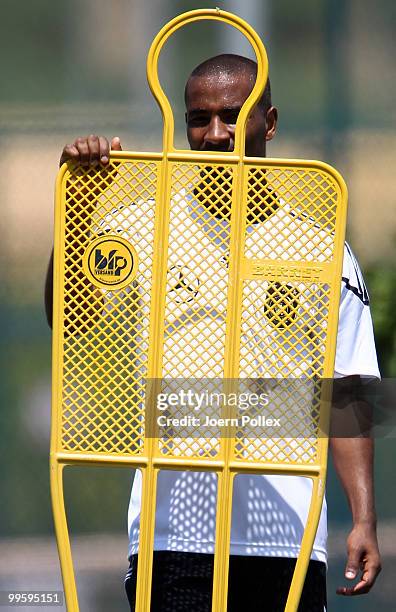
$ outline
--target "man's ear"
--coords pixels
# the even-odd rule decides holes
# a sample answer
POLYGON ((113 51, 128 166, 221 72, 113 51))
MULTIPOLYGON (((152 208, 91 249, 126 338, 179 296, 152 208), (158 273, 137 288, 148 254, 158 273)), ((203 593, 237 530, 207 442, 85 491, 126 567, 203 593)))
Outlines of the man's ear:
POLYGON ((266 116, 266 141, 272 140, 275 135, 276 131, 278 116, 278 111, 276 107, 271 106, 268 110, 266 116))

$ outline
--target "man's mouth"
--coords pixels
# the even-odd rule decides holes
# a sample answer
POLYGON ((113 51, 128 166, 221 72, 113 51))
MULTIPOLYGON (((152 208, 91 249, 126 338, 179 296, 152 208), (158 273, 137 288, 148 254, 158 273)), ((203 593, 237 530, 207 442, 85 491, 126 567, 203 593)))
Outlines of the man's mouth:
POLYGON ((232 152, 233 150, 233 143, 229 144, 231 145, 205 145, 201 150, 207 152, 205 151, 222 152, 232 152))

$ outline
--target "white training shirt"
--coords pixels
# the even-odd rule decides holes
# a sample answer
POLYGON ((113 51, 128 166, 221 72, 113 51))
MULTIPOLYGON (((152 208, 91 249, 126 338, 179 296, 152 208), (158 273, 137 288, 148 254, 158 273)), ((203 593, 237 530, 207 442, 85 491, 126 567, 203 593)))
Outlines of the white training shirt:
MULTIPOLYGON (((171 223, 183 239, 169 244, 169 269, 174 270, 176 288, 173 296, 168 290, 163 377, 184 378, 188 362, 190 377, 222 377, 222 363, 218 360, 225 329, 225 309, 228 275, 227 267, 228 237, 227 221, 216 219, 199 204, 181 192, 172 202, 171 223), (198 251, 203 255, 201 266, 196 264, 198 251), (193 257, 194 271, 187 266, 193 257), (196 238, 189 244, 190 235, 196 238)), ((237 475, 234 488, 230 554, 284 557, 297 557, 309 507, 312 485, 309 479, 296 476, 258 475, 237 475)), ((216 506, 216 475, 208 472, 176 471, 161 471, 158 479, 154 549, 214 553, 216 506)), ((357 374, 379 377, 368 297, 361 272, 350 247, 345 244, 335 367, 335 377, 357 374)), ((299 370, 289 362, 276 343, 277 330, 268 322, 257 321, 244 330, 246 350, 256 352, 246 375, 250 377, 275 376, 297 376, 309 374, 310 362, 299 343, 299 370), (255 335, 260 333, 260 343, 255 335)), ((271 240, 278 245, 277 233, 281 227, 291 228, 300 235, 301 244, 296 244, 296 253, 309 242, 309 250, 315 254, 315 242, 323 253, 323 242, 330 238, 312 231, 304 220, 297 217, 284 202, 280 208, 264 222, 249 228, 246 239, 246 254, 250 257, 287 257, 287 253, 275 252, 271 240)), ((129 556, 138 552, 139 525, 142 487, 141 472, 136 470, 128 512, 129 556)), ((326 563, 327 517, 326 500, 324 501, 311 558, 326 563)), ((123 236, 137 239, 143 222, 141 208, 131 206, 127 224, 122 213, 123 236)), ((116 215, 105 227, 108 232, 120 227, 116 215)), ((307 326, 315 323, 307 320, 307 326)))

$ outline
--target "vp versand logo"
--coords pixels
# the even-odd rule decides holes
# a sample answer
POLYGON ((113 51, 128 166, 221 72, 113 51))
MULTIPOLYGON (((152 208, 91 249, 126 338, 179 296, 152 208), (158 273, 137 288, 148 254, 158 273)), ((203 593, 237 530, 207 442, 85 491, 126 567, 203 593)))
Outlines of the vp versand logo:
POLYGON ((125 239, 118 236, 106 235, 98 238, 90 243, 83 257, 83 270, 87 277, 96 287, 108 289, 110 287, 119 289, 124 287, 134 279, 138 270, 138 256, 133 246, 125 239))

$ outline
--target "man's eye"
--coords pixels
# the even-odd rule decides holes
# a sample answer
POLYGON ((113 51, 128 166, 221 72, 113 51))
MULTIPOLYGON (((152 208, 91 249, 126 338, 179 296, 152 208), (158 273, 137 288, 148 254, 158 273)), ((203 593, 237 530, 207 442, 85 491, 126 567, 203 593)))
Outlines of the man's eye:
POLYGON ((223 115, 222 120, 227 124, 232 125, 236 124, 239 113, 239 109, 234 109, 236 110, 232 110, 226 111, 223 115))
POLYGON ((207 125, 209 121, 208 117, 203 115, 197 115, 192 117, 188 117, 188 126, 191 127, 199 127, 207 125))

